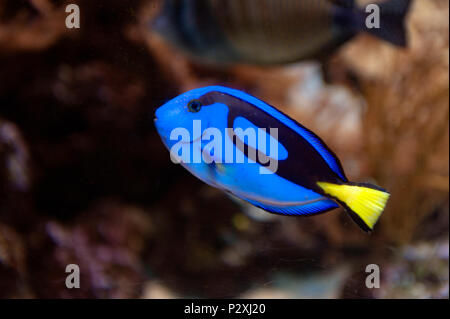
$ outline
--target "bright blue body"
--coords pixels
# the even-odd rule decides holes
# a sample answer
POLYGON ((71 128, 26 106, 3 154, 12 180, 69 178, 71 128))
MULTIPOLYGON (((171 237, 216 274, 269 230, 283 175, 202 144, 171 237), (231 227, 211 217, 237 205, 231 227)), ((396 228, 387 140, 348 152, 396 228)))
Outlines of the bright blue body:
POLYGON ((320 213, 338 207, 335 201, 324 195, 316 185, 317 181, 345 182, 346 178, 338 159, 316 135, 268 104, 240 91, 218 86, 211 86, 190 91, 178 96, 157 109, 155 113, 155 125, 166 147, 170 150, 180 141, 180 136, 171 136, 172 130, 181 128, 189 134, 189 140, 182 142, 190 147, 190 154, 178 154, 178 159, 182 161, 182 165, 194 175, 210 185, 232 194, 270 212, 292 215, 306 215, 320 213), (244 143, 246 148, 252 148, 277 161, 279 169, 271 172, 257 160, 250 158, 244 149, 238 148, 229 135, 225 134, 227 128, 232 128, 237 137, 244 143), (219 145, 223 145, 221 151, 208 152, 213 138, 205 139, 205 129, 215 129, 222 133, 219 145), (265 134, 266 143, 259 143, 260 135, 253 141, 239 134, 239 128, 243 130, 250 128, 256 130, 267 129, 261 136, 265 134), (235 162, 231 163, 226 162, 226 154, 233 154, 245 159, 244 163, 235 162), (200 101, 202 106, 198 112, 189 111, 188 104, 192 101, 200 101), (211 162, 193 163, 194 159, 201 157, 202 152, 207 152, 211 162), (269 128, 277 128, 279 133, 278 139, 270 135, 269 128), (194 130, 194 121, 201 121, 201 130, 194 130), (277 153, 271 153, 270 145, 277 142, 277 153))

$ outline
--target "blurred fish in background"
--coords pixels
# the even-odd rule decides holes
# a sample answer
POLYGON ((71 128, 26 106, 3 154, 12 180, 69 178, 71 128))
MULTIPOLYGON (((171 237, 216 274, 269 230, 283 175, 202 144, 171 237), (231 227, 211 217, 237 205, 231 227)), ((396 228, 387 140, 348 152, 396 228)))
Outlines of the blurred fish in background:
POLYGON ((252 0, 248 1, 234 0, 225 1, 213 0, 166 0, 160 13, 150 24, 153 31, 160 34, 169 43, 199 60, 220 64, 241 63, 261 65, 290 63, 306 59, 325 59, 338 47, 359 33, 366 32, 397 46, 405 47, 407 43, 404 21, 412 0, 389 0, 379 4, 380 14, 380 28, 367 28, 366 20, 372 11, 361 8, 352 0, 299 0, 293 1, 281 0, 252 0))

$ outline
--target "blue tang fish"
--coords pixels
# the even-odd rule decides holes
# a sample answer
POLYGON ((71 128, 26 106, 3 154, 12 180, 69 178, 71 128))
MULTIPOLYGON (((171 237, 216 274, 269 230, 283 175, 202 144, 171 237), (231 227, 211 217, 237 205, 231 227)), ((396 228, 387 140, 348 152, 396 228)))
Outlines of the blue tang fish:
POLYGON ((322 213, 337 208, 339 204, 345 208, 355 222, 365 231, 371 231, 384 209, 390 194, 383 189, 369 184, 349 182, 337 157, 318 136, 272 106, 256 98, 241 91, 219 86, 210 86, 192 90, 178 96, 158 108, 155 113, 155 125, 164 144, 171 152, 172 160, 181 164, 194 175, 208 184, 240 198, 271 213, 290 215, 307 216, 322 213))

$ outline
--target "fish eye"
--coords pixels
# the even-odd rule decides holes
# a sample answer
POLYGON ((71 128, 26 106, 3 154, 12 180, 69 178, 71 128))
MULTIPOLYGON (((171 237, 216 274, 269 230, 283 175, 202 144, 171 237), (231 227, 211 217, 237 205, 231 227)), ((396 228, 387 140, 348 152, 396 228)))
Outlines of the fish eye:
POLYGON ((200 101, 196 100, 193 100, 189 102, 187 106, 189 111, 194 113, 199 112, 202 106, 202 103, 200 101))

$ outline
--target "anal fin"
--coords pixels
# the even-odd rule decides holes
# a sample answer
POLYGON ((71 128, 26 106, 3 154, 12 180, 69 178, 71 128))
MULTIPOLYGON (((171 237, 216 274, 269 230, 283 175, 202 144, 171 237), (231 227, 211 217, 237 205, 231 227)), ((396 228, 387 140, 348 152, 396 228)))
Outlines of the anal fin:
POLYGON ((271 213, 277 214, 299 216, 307 216, 324 213, 332 209, 339 207, 337 203, 323 196, 322 199, 318 199, 309 201, 305 201, 304 204, 290 205, 277 205, 261 201, 254 200, 239 196, 241 199, 245 200, 255 206, 267 211, 271 213))

